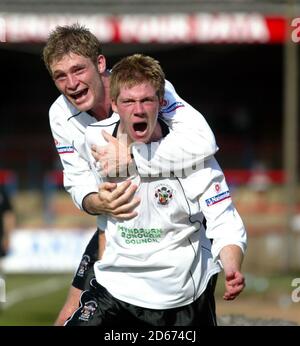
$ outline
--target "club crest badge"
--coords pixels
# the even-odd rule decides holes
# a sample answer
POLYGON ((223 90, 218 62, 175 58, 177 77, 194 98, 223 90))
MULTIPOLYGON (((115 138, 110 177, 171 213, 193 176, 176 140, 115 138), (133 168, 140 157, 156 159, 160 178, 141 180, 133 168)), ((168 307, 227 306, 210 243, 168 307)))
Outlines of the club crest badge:
POLYGON ((98 305, 97 304, 95 301, 91 300, 91 301, 86 302, 81 311, 81 314, 79 318, 80 320, 87 321, 93 316, 96 310, 98 305))
POLYGON ((173 197, 173 191, 171 187, 167 185, 160 185, 155 188, 155 197, 159 205, 167 205, 173 197))
POLYGON ((77 272, 77 276, 82 277, 83 277, 85 273, 88 268, 90 261, 90 257, 88 255, 84 255, 81 260, 79 268, 77 272))

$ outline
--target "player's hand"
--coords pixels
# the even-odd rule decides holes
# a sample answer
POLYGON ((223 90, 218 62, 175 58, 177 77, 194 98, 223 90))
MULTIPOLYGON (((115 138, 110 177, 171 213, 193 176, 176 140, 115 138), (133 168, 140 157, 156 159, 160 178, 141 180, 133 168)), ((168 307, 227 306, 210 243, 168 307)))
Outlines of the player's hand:
POLYGON ((103 214, 110 215, 119 220, 128 220, 138 215, 135 209, 140 203, 140 198, 134 196, 138 185, 133 184, 130 180, 124 182, 118 186, 114 183, 106 182, 100 185, 98 193, 92 193, 86 196, 83 201, 83 209, 91 214, 103 214))
POLYGON ((245 286, 245 279, 243 275, 243 274, 238 271, 231 271, 227 273, 225 273, 225 292, 223 296, 224 301, 225 300, 232 300, 236 298, 243 290, 245 286))
POLYGON ((127 176, 127 170, 128 166, 132 163, 132 160, 128 146, 126 142, 127 136, 123 141, 119 141, 119 140, 103 130, 102 134, 104 138, 107 142, 107 146, 100 146, 92 145, 92 154, 96 161, 100 163, 101 168, 100 173, 103 177, 108 177, 127 176))
POLYGON ((118 186, 114 183, 107 182, 100 185, 98 194, 99 202, 102 206, 103 213, 110 215, 119 220, 127 220, 135 217, 138 213, 134 210, 140 203, 140 198, 134 196, 137 189, 137 185, 133 184, 130 180, 124 182, 118 186))

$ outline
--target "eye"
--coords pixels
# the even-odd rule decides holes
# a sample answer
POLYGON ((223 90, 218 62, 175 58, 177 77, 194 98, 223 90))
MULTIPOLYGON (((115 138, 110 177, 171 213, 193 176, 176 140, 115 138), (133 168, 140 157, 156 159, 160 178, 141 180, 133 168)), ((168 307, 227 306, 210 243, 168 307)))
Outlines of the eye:
POLYGON ((122 103, 124 105, 129 105, 133 104, 134 101, 132 100, 123 100, 122 103))
POLYGON ((85 68, 83 67, 77 67, 74 72, 76 73, 74 74, 78 74, 77 75, 83 72, 84 72, 85 68))
POLYGON ((146 105, 150 105, 154 103, 155 101, 155 100, 151 98, 147 98, 143 100, 142 99, 142 103, 146 105))
POLYGON ((55 80, 53 81, 63 81, 66 77, 66 75, 64 74, 56 74, 58 75, 54 75, 53 79, 55 80))

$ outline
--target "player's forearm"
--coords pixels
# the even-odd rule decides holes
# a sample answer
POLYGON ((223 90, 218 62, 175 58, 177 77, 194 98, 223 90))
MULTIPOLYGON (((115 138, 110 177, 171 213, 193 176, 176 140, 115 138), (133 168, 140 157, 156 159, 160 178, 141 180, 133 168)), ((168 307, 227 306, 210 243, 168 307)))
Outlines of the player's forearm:
POLYGON ((83 210, 92 215, 98 215, 102 213, 102 211, 100 208, 99 204, 99 200, 98 193, 95 193, 93 192, 84 197, 82 204, 83 210))
POLYGON ((244 256, 242 251, 240 247, 236 245, 225 245, 221 250, 219 255, 224 269, 224 273, 240 271, 241 269, 243 258, 244 256))

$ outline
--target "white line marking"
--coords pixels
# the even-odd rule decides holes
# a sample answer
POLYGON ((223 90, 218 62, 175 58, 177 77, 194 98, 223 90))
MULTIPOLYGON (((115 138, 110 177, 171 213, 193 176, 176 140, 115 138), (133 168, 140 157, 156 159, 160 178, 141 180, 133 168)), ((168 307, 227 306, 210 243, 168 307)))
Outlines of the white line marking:
POLYGON ((60 279, 56 278, 51 278, 35 284, 28 285, 12 291, 7 293, 6 298, 7 298, 5 303, 3 303, 1 308, 5 310, 18 303, 24 300, 40 297, 56 291, 68 285, 70 283, 64 278, 60 279))

